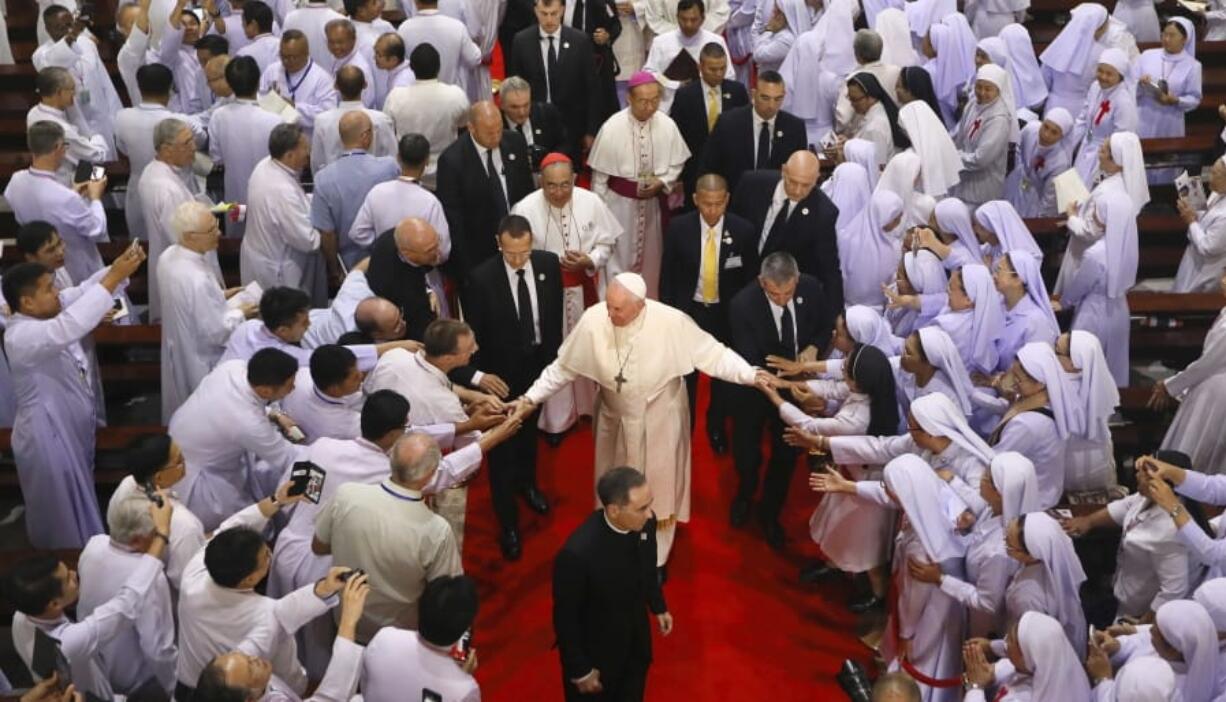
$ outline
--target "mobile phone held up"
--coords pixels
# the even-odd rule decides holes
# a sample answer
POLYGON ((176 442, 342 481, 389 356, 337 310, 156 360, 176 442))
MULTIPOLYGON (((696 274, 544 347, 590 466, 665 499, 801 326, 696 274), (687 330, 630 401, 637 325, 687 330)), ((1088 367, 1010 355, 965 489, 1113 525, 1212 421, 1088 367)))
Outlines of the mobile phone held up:
POLYGON ((315 504, 319 504, 322 494, 322 490, 326 476, 326 471, 316 464, 309 461, 300 461, 293 464, 290 475, 291 484, 287 494, 292 497, 305 494, 305 499, 315 504))

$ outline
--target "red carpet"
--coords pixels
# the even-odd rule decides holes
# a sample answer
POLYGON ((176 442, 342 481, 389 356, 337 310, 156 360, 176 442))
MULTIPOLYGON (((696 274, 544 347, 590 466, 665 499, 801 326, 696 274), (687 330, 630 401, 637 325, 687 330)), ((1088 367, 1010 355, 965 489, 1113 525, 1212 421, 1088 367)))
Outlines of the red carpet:
MULTIPOLYGON (((855 638, 856 619, 843 606, 849 590, 842 580, 819 586, 800 585, 796 578, 799 566, 817 551, 808 536, 807 521, 817 498, 806 486, 808 471, 798 466, 783 524, 790 538, 785 556, 769 550, 757 528, 731 529, 726 516, 736 486, 731 457, 712 454, 701 425, 694 433, 692 522, 680 527, 670 562, 665 595, 675 619, 675 631, 666 639, 655 634, 655 661, 649 675, 647 700, 712 700, 781 702, 843 699, 833 676, 844 658, 852 656, 867 664, 867 651, 855 638)), ((481 607, 473 638, 481 662, 477 674, 485 700, 549 702, 562 699, 559 664, 551 624, 551 561, 567 536, 593 508, 593 444, 589 424, 583 423, 555 450, 541 442, 538 482, 555 507, 546 518, 520 508, 525 553, 520 561, 508 564, 501 557, 486 475, 471 484, 463 566, 480 582, 481 607)), ((700 420, 705 402, 700 393, 700 420)))

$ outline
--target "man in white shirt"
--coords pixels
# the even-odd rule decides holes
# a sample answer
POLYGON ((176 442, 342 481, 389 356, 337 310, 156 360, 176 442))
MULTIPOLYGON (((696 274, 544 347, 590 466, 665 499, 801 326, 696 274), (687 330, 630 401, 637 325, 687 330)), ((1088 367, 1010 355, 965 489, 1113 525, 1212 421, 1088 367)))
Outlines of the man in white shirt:
POLYGON ((68 71, 76 85, 78 115, 82 124, 87 125, 86 133, 101 135, 110 152, 113 148, 113 116, 123 107, 105 66, 99 55, 95 41, 83 22, 78 21, 69 9, 61 5, 51 5, 43 13, 50 39, 34 52, 32 60, 35 70, 41 71, 49 67, 59 67, 68 71), (83 35, 86 41, 77 41, 83 35))
MULTIPOLYGON (((134 621, 125 624, 110 638, 103 641, 99 651, 103 670, 115 694, 131 695, 147 684, 152 684, 170 694, 174 690, 176 650, 171 591, 165 575, 157 575, 147 591, 134 621)), ((167 531, 159 532, 150 513, 151 501, 144 495, 136 494, 112 505, 107 514, 109 535, 99 534, 92 538, 81 552, 78 562, 80 597, 77 607, 78 616, 85 618, 119 594, 124 585, 141 566, 146 548, 152 542, 166 536, 167 531)))
POLYGON ((258 594, 253 588, 268 575, 272 555, 261 533, 271 517, 283 507, 301 502, 303 496, 288 497, 289 483, 283 483, 273 495, 248 506, 221 523, 212 539, 196 554, 184 573, 178 608, 180 631, 176 699, 188 699, 202 672, 217 655, 237 649, 244 640, 256 639, 274 674, 296 694, 301 695, 308 686, 307 676, 296 656, 297 648, 294 635, 303 625, 328 611, 336 602, 334 595, 343 588, 346 569, 334 568, 323 578, 277 599, 258 594))
POLYGON ((196 113, 207 107, 200 92, 204 87, 202 62, 196 52, 195 45, 200 36, 200 24, 196 15, 187 8, 187 0, 176 0, 175 6, 168 18, 168 22, 156 51, 156 61, 170 68, 174 74, 175 94, 172 101, 176 110, 188 114, 196 113))
POLYGON ((40 98, 40 102, 28 110, 26 122, 28 128, 41 121, 51 121, 60 125, 64 132, 63 138, 68 148, 57 174, 63 184, 70 185, 77 164, 81 161, 100 163, 110 160, 111 148, 110 138, 107 134, 96 133, 86 121, 77 105, 77 87, 71 74, 63 68, 51 67, 40 70, 35 80, 35 88, 40 98))
POLYGON ((369 577, 374 591, 358 629, 359 640, 368 641, 380 627, 391 625, 414 628, 418 620, 417 602, 427 582, 435 577, 459 574, 462 570, 459 553, 452 530, 445 520, 424 505, 422 490, 433 478, 442 457, 437 444, 425 433, 410 433, 399 438, 390 450, 391 477, 376 485, 351 483, 341 486, 333 498, 317 516, 312 550, 317 554, 333 556, 333 562, 343 567, 363 569, 369 577))
POLYGON ((230 305, 226 300, 238 290, 224 290, 217 274, 214 255, 221 235, 217 220, 206 205, 195 201, 187 201, 176 208, 171 224, 177 243, 162 252, 156 280, 150 282, 158 287, 163 306, 161 356, 162 422, 168 422, 178 408, 191 394, 221 357, 230 334, 246 319, 254 316, 259 308, 253 303, 230 305))
MULTIPOLYGON (((660 110, 667 113, 670 109, 675 91, 687 82, 699 79, 699 55, 704 46, 711 43, 717 44, 727 52, 727 47, 721 35, 703 29, 706 11, 702 0, 682 0, 676 4, 676 28, 655 37, 643 68, 654 74, 665 87, 660 104, 660 110)), ((725 69, 725 80, 735 80, 735 71, 729 61, 725 69)))
POLYGON ((392 119, 381 111, 364 106, 363 97, 369 90, 371 75, 353 64, 338 67, 334 84, 340 101, 336 107, 317 115, 312 137, 311 164, 312 173, 316 174, 325 167, 335 162, 346 149, 340 127, 342 118, 350 112, 361 111, 368 119, 367 128, 370 132, 369 143, 363 148, 376 157, 386 157, 395 155, 397 142, 392 119))
MULTIPOLYGON (((411 85, 415 79, 414 73, 408 63, 403 40, 393 30, 384 33, 376 39, 373 49, 373 63, 376 69, 376 108, 384 109, 387 97, 396 88, 411 85)), ((359 30, 359 42, 362 34, 359 30)))
POLYGON ((131 573, 113 598, 95 608, 92 613, 74 622, 65 613, 77 602, 80 594, 78 574, 52 555, 33 556, 12 567, 3 578, 2 587, 5 598, 17 611, 12 620, 13 643, 19 657, 31 670, 37 629, 57 640, 70 668, 72 681, 80 691, 87 691, 105 699, 112 698, 112 689, 105 674, 99 654, 103 644, 113 639, 123 627, 135 621, 157 579, 162 577, 161 555, 165 549, 172 508, 168 501, 161 507, 148 503, 157 535, 149 540, 131 573))
POLYGON ((274 14, 270 6, 259 0, 248 0, 244 4, 241 17, 242 28, 250 42, 233 53, 235 57, 249 56, 255 60, 261 73, 279 60, 280 39, 274 32, 274 14))
POLYGON ((370 59, 358 48, 356 31, 352 23, 347 18, 329 21, 325 28, 328 50, 333 57, 332 72, 334 77, 338 75, 338 70, 347 66, 356 67, 363 73, 364 87, 361 93, 361 102, 367 107, 374 107, 375 103, 374 87, 375 83, 374 68, 370 59))
POLYGON ((441 576, 430 581, 423 592, 419 604, 420 617, 417 631, 385 626, 368 644, 363 663, 362 686, 365 699, 376 702, 404 699, 416 700, 428 689, 449 702, 480 702, 480 689, 473 675, 477 665, 476 650, 470 650, 466 659, 461 662, 452 657, 452 649, 471 628, 477 614, 478 602, 476 583, 470 576, 441 576))
POLYGON ((400 173, 398 178, 374 186, 365 197, 353 221, 348 237, 354 246, 369 250, 376 237, 395 227, 406 218, 416 217, 429 222, 438 236, 440 264, 448 260, 451 248, 449 229, 442 205, 434 194, 421 185, 421 179, 430 157, 430 144, 423 135, 411 133, 403 135, 399 141, 398 158, 400 173))
POLYGON ((402 138, 407 134, 422 134, 429 143, 430 159, 421 178, 424 185, 432 189, 436 181, 437 160, 440 154, 458 138, 459 130, 467 125, 470 105, 464 91, 458 87, 438 80, 440 63, 438 51, 431 44, 423 44, 412 50, 410 64, 416 79, 413 84, 393 89, 386 99, 383 111, 393 119, 397 137, 402 138))
POLYGON ((293 389, 298 366, 294 358, 277 349, 262 349, 246 362, 237 360, 221 363, 206 377, 171 419, 167 430, 182 451, 188 469, 180 490, 183 500, 207 530, 215 530, 222 521, 256 498, 273 492, 267 485, 279 479, 301 455, 301 451, 281 434, 296 426, 285 414, 269 411, 268 405, 281 399, 293 389), (257 459, 254 466, 249 465, 249 452, 257 459))
MULTIPOLYGON (((268 155, 268 141, 273 129, 282 122, 280 117, 260 107, 257 102, 260 74, 256 60, 249 56, 241 56, 230 60, 225 69, 225 80, 235 96, 233 101, 218 108, 209 120, 209 155, 215 164, 224 166, 224 198, 226 202, 246 204, 249 181, 256 165, 268 155)), ((227 221, 226 231, 228 237, 241 237, 245 229, 245 222, 227 221)))
POLYGON ((363 400, 361 387, 365 374, 359 367, 357 358, 351 350, 344 346, 331 344, 318 347, 311 354, 309 366, 299 368, 293 391, 279 402, 282 409, 292 417, 306 436, 308 444, 322 437, 341 439, 356 439, 360 432, 360 417, 363 400))
POLYGON ((356 30, 358 49, 373 66, 375 59, 374 55, 377 40, 383 35, 389 33, 395 34, 395 27, 389 22, 381 18, 385 3, 381 0, 344 0, 345 11, 356 30))
MULTIPOLYGON (((271 65, 262 72, 260 83, 260 93, 276 92, 287 102, 293 105, 298 114, 298 123, 305 129, 312 130, 315 116, 335 106, 336 98, 330 71, 331 60, 321 65, 315 57, 312 48, 303 32, 293 29, 286 29, 280 40, 280 61, 271 65)), ((321 26, 320 48, 330 59, 322 33, 321 26)), ((304 8, 294 12, 319 8, 304 8)))
POLYGON ((411 56, 418 46, 427 43, 436 49, 440 58, 440 67, 438 77, 442 82, 465 87, 468 72, 480 65, 482 58, 481 50, 472 39, 464 22, 439 13, 437 0, 416 0, 417 12, 403 22, 397 30, 411 56))
POLYGON ((328 50, 325 28, 329 22, 339 19, 345 19, 344 15, 334 10, 324 0, 309 0, 288 14, 284 19, 282 38, 291 31, 300 32, 309 43, 310 58, 325 72, 330 73, 333 63, 333 57, 328 50))

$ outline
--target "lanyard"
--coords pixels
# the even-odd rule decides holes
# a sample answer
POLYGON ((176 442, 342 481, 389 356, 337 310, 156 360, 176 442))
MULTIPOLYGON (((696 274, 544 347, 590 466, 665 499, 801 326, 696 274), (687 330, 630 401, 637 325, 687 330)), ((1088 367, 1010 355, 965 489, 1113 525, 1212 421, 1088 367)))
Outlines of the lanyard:
POLYGON ((400 494, 388 488, 386 485, 380 484, 380 487, 388 494, 399 500, 414 502, 420 502, 424 499, 421 497, 416 497, 400 494))

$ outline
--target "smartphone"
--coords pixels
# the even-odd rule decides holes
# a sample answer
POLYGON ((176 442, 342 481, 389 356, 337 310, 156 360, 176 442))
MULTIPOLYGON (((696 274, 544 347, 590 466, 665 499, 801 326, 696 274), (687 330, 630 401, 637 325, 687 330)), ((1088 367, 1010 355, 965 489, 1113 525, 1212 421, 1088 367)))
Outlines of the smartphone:
POLYGON ((422 695, 422 702, 443 702, 443 698, 441 694, 427 688, 423 688, 422 695))
POLYGON ((129 310, 123 297, 115 298, 113 302, 113 308, 115 312, 111 319, 112 322, 116 322, 129 316, 129 310))
POLYGON ((106 171, 104 167, 100 165, 94 165, 91 171, 90 180, 98 181, 103 179, 106 175, 106 171))
POLYGON ((456 644, 452 647, 450 652, 453 659, 461 663, 467 661, 472 648, 472 629, 468 628, 464 633, 456 644))
POLYGON ((300 461, 293 464, 290 475, 291 485, 288 491, 288 496, 304 495, 307 500, 315 504, 319 504, 322 494, 322 489, 327 472, 315 463, 308 461, 300 461))
POLYGON ((58 673, 57 685, 61 690, 66 689, 71 682, 71 670, 67 660, 62 651, 60 642, 41 629, 36 628, 33 653, 31 663, 31 671, 41 679, 47 679, 58 673))
POLYGON ((351 569, 340 576, 341 582, 346 582, 352 578, 358 576, 365 574, 364 569, 356 568, 358 569, 351 569))
POLYGON ((73 182, 78 183, 88 182, 92 177, 94 166, 91 162, 83 160, 78 162, 74 173, 73 182))
POLYGON ((145 494, 150 501, 157 505, 158 508, 162 508, 164 505, 163 499, 161 495, 157 493, 152 483, 143 483, 141 486, 145 494))

